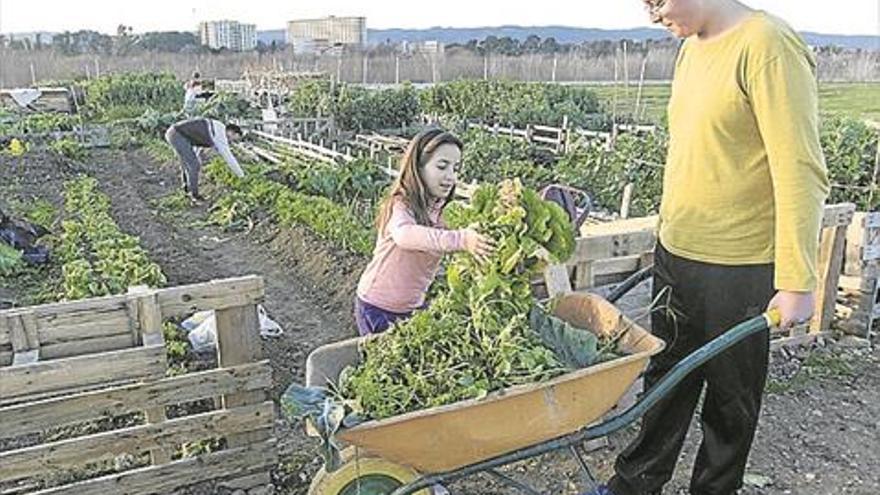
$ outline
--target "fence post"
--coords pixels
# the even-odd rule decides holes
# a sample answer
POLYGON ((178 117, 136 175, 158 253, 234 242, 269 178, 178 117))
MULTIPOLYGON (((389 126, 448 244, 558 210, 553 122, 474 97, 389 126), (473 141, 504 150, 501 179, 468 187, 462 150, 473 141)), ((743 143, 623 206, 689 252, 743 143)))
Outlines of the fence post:
POLYGON ((816 301, 817 305, 815 315, 810 325, 810 333, 816 333, 825 332, 829 330, 835 312, 836 298, 843 261, 847 230, 855 211, 855 204, 850 204, 843 221, 837 221, 832 225, 822 228, 820 249, 818 261, 819 281, 816 293, 816 301))
MULTIPOLYGON (((136 315, 139 331, 138 338, 144 346, 164 345, 163 322, 157 295, 146 286, 137 286, 129 289, 129 312, 132 317, 136 315)), ((145 410, 147 424, 155 424, 164 422, 167 418, 164 406, 145 410)), ((150 451, 151 460, 153 465, 165 464, 171 462, 171 452, 165 449, 158 448, 150 451)))
MULTIPOLYGON (((226 368, 259 361, 263 356, 262 346, 260 342, 260 323, 258 318, 256 305, 252 305, 234 307, 215 311, 217 323, 217 349, 218 363, 221 368, 226 368)), ((223 407, 228 408, 258 403, 265 400, 265 392, 259 391, 243 392, 223 396, 223 407)), ((247 439, 253 437, 254 433, 247 433, 228 439, 231 447, 248 443, 247 439)), ((265 438, 262 434, 259 439, 265 438)))
POLYGON ((362 82, 365 86, 366 85, 368 80, 368 56, 365 52, 363 57, 362 72, 362 82))
POLYGON ((871 211, 873 207, 874 190, 880 180, 880 123, 876 124, 869 121, 869 125, 875 128, 877 136, 876 151, 871 186, 875 186, 869 189, 868 204, 866 210, 871 211))
POLYGON ((634 186, 633 182, 629 182, 624 187, 620 213, 620 218, 625 219, 629 217, 629 212, 631 205, 634 186))
POLYGON ((560 137, 560 146, 559 153, 565 153, 569 148, 570 141, 571 137, 571 128, 569 119, 568 115, 564 115, 563 119, 562 130, 560 137))
MULTIPOLYGON (((218 367, 223 368, 256 362, 262 359, 259 321, 256 304, 249 304, 215 311, 217 338, 218 367)), ((264 389, 227 395, 222 397, 223 408, 229 409, 240 406, 259 404, 267 399, 264 389)), ((272 434, 269 429, 226 436, 228 447, 233 448, 264 441, 270 438, 272 434)), ((231 487, 239 485, 248 488, 260 486, 268 486, 271 482, 268 471, 257 470, 226 483, 231 487)))

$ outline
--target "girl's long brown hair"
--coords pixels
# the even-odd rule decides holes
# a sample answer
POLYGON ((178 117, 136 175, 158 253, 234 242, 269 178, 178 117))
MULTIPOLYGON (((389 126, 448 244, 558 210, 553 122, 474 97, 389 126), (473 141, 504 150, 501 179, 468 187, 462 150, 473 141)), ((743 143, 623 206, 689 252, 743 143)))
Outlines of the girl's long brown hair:
MULTIPOLYGON (((463 144, 456 136, 441 128, 430 128, 420 132, 410 142, 400 161, 398 176, 387 195, 380 206, 376 222, 377 231, 382 233, 391 216, 394 204, 399 199, 405 204, 420 225, 431 225, 430 214, 431 206, 431 199, 419 173, 420 169, 425 166, 431 155, 441 144, 452 144, 462 150, 463 144)), ((446 199, 447 203, 455 192, 453 188, 446 199)))

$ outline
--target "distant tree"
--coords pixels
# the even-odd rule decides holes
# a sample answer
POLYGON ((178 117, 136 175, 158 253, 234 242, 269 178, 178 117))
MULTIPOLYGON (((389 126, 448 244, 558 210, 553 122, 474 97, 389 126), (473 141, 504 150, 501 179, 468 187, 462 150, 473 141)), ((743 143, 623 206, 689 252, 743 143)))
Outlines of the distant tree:
POLYGON ((128 54, 137 40, 133 36, 133 29, 131 26, 127 26, 123 24, 119 24, 117 27, 116 34, 112 41, 114 54, 119 55, 128 54))
POLYGON ((540 51, 541 47, 541 38, 535 34, 531 34, 522 42, 521 46, 521 50, 526 53, 536 53, 540 51))
POLYGON ((198 38, 194 33, 186 32, 169 31, 167 32, 150 32, 139 35, 138 46, 145 51, 158 52, 166 52, 199 51, 200 45, 198 38))
POLYGON ((113 46, 113 37, 95 31, 87 30, 81 30, 74 32, 67 31, 53 36, 53 45, 56 50, 63 54, 69 55, 90 53, 93 54, 108 54, 112 52, 113 46))
POLYGON ((554 37, 549 37, 541 41, 540 52, 550 54, 561 52, 561 51, 565 51, 563 46, 558 43, 554 37))

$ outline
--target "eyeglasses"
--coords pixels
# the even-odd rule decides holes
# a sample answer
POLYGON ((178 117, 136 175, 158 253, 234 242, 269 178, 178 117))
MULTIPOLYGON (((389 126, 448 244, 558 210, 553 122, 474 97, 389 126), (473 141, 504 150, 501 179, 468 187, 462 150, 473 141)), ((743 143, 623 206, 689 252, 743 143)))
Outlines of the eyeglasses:
POLYGON ((667 2, 667 0, 646 0, 649 14, 652 22, 657 23, 661 21, 662 17, 659 12, 667 2))

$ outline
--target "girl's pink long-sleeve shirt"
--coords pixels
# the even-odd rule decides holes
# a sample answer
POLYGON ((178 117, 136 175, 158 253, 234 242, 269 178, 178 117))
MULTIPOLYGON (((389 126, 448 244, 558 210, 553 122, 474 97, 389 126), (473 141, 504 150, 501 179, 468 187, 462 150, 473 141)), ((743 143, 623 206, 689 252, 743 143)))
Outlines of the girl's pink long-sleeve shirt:
POLYGON ((436 275, 443 253, 464 250, 464 232, 460 230, 447 230, 440 219, 441 209, 437 208, 429 216, 436 227, 420 226, 404 203, 398 200, 393 207, 391 216, 385 228, 378 235, 372 259, 361 276, 357 289, 357 296, 366 303, 394 313, 408 313, 424 305, 426 292, 436 275))

